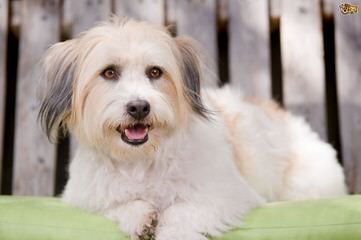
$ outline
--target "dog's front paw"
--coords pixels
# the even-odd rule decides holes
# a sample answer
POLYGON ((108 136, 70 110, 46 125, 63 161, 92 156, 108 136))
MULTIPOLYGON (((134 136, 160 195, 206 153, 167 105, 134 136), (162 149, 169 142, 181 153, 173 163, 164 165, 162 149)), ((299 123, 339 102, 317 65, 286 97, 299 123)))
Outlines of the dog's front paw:
POLYGON ((132 240, 149 240, 154 239, 155 231, 158 221, 158 213, 155 207, 151 204, 145 201, 139 200, 129 202, 126 204, 116 206, 118 207, 109 208, 104 214, 109 218, 115 221, 119 224, 120 229, 124 232, 129 234, 132 240))
POLYGON ((156 227, 158 223, 158 216, 157 212, 154 211, 146 215, 137 228, 134 234, 132 234, 132 240, 154 240, 155 238, 155 233, 156 227))

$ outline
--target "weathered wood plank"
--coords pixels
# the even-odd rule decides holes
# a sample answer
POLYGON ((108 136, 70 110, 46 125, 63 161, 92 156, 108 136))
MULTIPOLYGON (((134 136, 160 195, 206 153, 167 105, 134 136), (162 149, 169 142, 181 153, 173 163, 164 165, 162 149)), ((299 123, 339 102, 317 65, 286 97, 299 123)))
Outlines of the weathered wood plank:
POLYGON ((6 82, 6 70, 7 42, 8 20, 8 0, 0 0, 0 189, 1 191, 2 168, 3 144, 4 134, 5 114, 6 82))
POLYGON ((283 1, 281 12, 281 46, 283 77, 283 93, 285 106, 297 114, 304 116, 314 129, 320 134, 323 139, 326 139, 325 102, 325 73, 323 45, 322 36, 322 28, 320 4, 319 0, 297 0, 293 1, 283 1))
POLYGON ((170 25, 174 26, 176 25, 177 11, 176 7, 177 5, 177 0, 165 0, 165 23, 166 25, 170 25))
POLYGON ((339 5, 345 1, 335 1, 335 6, 334 10, 335 18, 336 54, 336 63, 337 83, 339 106, 341 126, 342 154, 348 185, 351 191, 357 193, 361 193, 361 104, 361 11, 361 0, 351 1, 359 6, 359 13, 351 15, 345 15, 340 12, 339 5))
POLYGON ((216 1, 212 0, 199 1, 195 0, 188 1, 176 1, 177 5, 175 6, 177 10, 177 19, 176 17, 177 25, 177 31, 178 35, 186 35, 190 36, 198 41, 203 47, 207 51, 207 55, 215 62, 217 59, 217 32, 216 5, 216 1))
POLYGON ((49 143, 44 134, 43 134, 37 121, 38 104, 36 95, 37 89, 37 80, 34 76, 34 68, 44 51, 52 44, 58 41, 60 36, 60 25, 59 0, 51 0, 47 1, 37 0, 28 0, 22 2, 22 18, 27 20, 22 22, 20 45, 19 67, 17 88, 16 109, 15 132, 14 167, 13 193, 20 195, 53 195, 54 187, 55 153, 55 146, 49 143))
MULTIPOLYGON (((64 1, 64 9, 66 13, 64 17, 63 26, 67 27, 71 38, 76 37, 80 33, 90 28, 99 22, 107 19, 111 14, 111 7, 112 3, 111 0, 75 0, 77 1, 69 0, 64 1)), ((75 138, 71 137, 70 139, 69 156, 71 160, 74 155, 77 148, 77 143, 75 138)))
POLYGON ((66 13, 64 20, 66 20, 66 24, 70 24, 72 37, 89 28, 93 26, 98 22, 105 20, 110 16, 111 12, 111 4, 112 4, 111 0, 75 0, 77 1, 69 0, 64 1, 64 9, 66 13))
POLYGON ((217 46, 217 26, 216 5, 216 1, 212 0, 205 0, 203 1, 193 0, 187 1, 175 1, 176 14, 177 34, 180 35, 186 35, 191 37, 200 43, 200 49, 204 55, 205 65, 209 71, 207 71, 208 74, 205 79, 206 84, 211 85, 216 85, 216 76, 218 73, 218 65, 216 64, 218 59, 217 46))
POLYGON ((120 16, 134 18, 140 20, 144 20, 159 24, 159 25, 163 25, 165 21, 165 14, 164 10, 165 10, 164 0, 115 0, 115 13, 120 16))
POLYGON ((245 95, 255 95, 267 98, 271 98, 271 83, 270 60, 269 26, 268 1, 264 0, 253 1, 251 0, 244 0, 242 1, 229 1, 229 48, 230 76, 231 84, 243 91, 245 95))

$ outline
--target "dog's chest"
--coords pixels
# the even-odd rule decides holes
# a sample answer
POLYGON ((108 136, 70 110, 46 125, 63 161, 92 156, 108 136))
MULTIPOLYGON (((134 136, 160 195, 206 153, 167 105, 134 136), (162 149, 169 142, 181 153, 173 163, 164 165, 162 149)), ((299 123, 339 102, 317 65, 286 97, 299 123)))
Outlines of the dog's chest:
POLYGON ((179 198, 182 198, 185 193, 186 186, 186 181, 179 176, 172 176, 168 175, 164 176, 158 175, 160 176, 151 175, 153 176, 146 176, 142 179, 128 179, 125 183, 128 188, 126 192, 130 194, 125 194, 124 197, 128 197, 131 199, 142 199, 147 201, 155 205, 161 209, 166 208, 174 202, 179 198))
POLYGON ((123 171, 114 172, 113 178, 109 179, 106 188, 111 189, 110 192, 119 192, 117 197, 126 202, 136 199, 142 199, 152 203, 161 209, 170 205, 179 198, 183 198, 188 194, 187 192, 190 184, 183 169, 169 166, 170 167, 149 170, 139 169, 134 169, 130 171, 123 171), (116 183, 113 179, 117 179, 116 183))

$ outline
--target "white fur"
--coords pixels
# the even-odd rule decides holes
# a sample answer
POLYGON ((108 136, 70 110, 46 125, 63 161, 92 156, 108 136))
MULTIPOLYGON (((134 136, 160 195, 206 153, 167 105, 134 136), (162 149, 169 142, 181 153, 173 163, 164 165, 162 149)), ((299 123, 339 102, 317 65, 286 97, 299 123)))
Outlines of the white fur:
POLYGON ((241 222, 243 217, 250 209, 260 206, 266 201, 303 199, 338 196, 346 193, 343 174, 331 146, 323 142, 302 119, 281 111, 273 116, 260 105, 247 102, 238 94, 226 87, 218 90, 204 89, 202 94, 205 106, 213 112, 208 120, 201 117, 191 110, 180 90, 183 86, 177 46, 173 39, 162 30, 148 24, 131 21, 120 24, 107 24, 91 30, 80 37, 74 51, 87 52, 79 57, 77 76, 74 86, 72 111, 68 125, 79 141, 79 148, 70 165, 70 176, 62 200, 91 211, 99 212, 116 221, 122 230, 128 233, 135 239, 139 236, 143 226, 151 214, 157 214, 159 220, 156 230, 156 240, 206 240, 205 234, 218 235, 241 222), (124 114, 124 104, 135 98, 147 99, 151 104, 151 121, 157 126, 150 131, 148 142, 138 147, 130 146, 122 141, 114 128, 114 124, 130 121, 124 114), (116 61, 123 66, 121 79, 114 82, 106 81, 96 74, 102 65, 116 61), (161 79, 151 82, 144 75, 144 68, 151 63, 164 67, 169 74, 169 79, 161 79), (81 48, 95 40, 99 39, 88 52, 81 48), (243 159, 235 159, 235 148, 242 155, 243 159), (174 92, 164 91, 169 86, 171 80, 174 92), (82 104, 83 111, 76 110, 82 104), (237 163, 244 166, 239 170, 237 163), (87 90, 87 97, 82 96, 87 90))

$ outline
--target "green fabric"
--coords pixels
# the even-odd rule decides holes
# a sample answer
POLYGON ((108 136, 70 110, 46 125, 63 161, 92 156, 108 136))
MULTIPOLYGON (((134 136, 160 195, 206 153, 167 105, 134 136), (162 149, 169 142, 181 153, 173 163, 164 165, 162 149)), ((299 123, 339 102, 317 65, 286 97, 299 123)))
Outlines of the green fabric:
POLYGON ((245 225, 230 232, 223 236, 221 240, 244 240, 332 240, 361 240, 361 195, 332 199, 294 202, 282 202, 269 204, 262 208, 256 209, 248 214, 245 225))
POLYGON ((1 196, 0 199, 0 240, 124 240, 128 238, 125 235, 121 234, 115 225, 109 220, 97 215, 90 214, 79 209, 66 205, 56 198, 22 197, 1 196))
MULTIPOLYGON (((305 240, 346 240, 361 239, 361 195, 335 199, 294 202, 271 203, 262 208, 256 209, 250 212, 242 226, 227 233, 220 239, 225 240, 305 240)), ((65 204, 55 198, 0 196, 0 240, 101 240, 124 240, 128 238, 118 230, 114 223, 100 216, 88 213, 65 204)))

